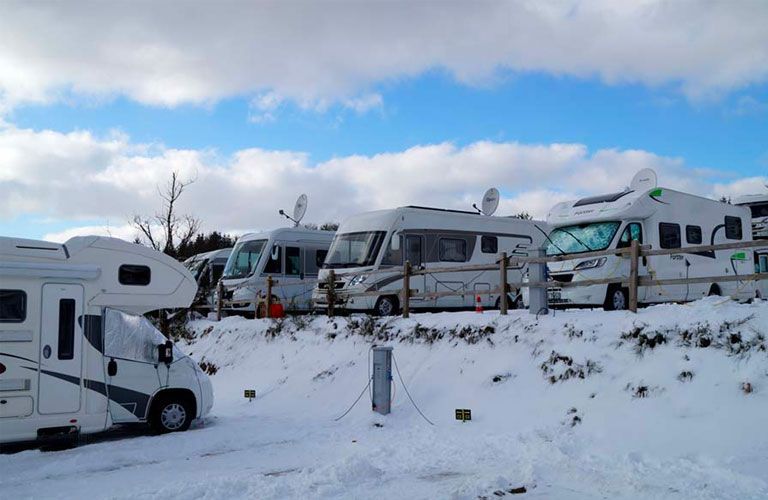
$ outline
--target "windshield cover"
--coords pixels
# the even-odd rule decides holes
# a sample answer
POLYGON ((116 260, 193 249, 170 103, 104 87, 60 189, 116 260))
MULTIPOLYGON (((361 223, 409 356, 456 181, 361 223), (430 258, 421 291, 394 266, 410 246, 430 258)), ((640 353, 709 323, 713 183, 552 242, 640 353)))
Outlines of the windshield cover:
POLYGON ((386 233, 385 231, 373 231, 371 232, 357 232, 341 234, 336 235, 330 247, 326 261, 323 267, 324 269, 337 268, 360 267, 373 265, 379 252, 381 245, 386 233))
POLYGON ((241 278, 249 276, 256 268, 267 240, 248 240, 250 241, 239 242, 236 244, 227 262, 224 272, 223 278, 241 278))
POLYGON ((569 226, 554 229, 550 234, 546 249, 546 254, 551 255, 580 253, 602 250, 608 248, 616 233, 621 223, 616 221, 610 222, 600 222, 569 226))

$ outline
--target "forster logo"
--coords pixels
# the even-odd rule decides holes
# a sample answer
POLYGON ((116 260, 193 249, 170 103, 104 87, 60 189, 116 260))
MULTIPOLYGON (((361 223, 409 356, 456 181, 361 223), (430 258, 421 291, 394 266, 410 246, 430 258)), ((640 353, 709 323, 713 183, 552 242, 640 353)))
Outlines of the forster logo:
POLYGON ((580 211, 574 212, 575 217, 576 216, 589 214, 593 212, 593 210, 584 210, 580 211))

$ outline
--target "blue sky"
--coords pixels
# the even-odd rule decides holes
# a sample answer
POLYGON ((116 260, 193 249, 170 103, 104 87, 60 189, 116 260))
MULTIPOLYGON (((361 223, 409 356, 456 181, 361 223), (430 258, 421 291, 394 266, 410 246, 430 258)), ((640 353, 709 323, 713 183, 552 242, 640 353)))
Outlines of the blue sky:
POLYGON ((524 210, 544 218, 550 205, 571 197, 623 187, 639 168, 656 168, 663 184, 714 198, 762 191, 768 173, 768 4, 726 1, 679 3, 563 0, 555 3, 510 0, 475 3, 443 3, 438 17, 432 3, 306 3, 298 11, 278 2, 225 5, 196 2, 182 18, 171 3, 156 6, 118 2, 65 8, 56 3, 35 5, 11 2, 0 5, 0 188, 6 195, 0 202, 0 234, 57 240, 84 233, 108 233, 130 239, 135 232, 128 224, 133 214, 152 214, 159 206, 156 190, 174 171, 194 181, 180 208, 202 219, 205 228, 237 232, 281 225, 277 207, 289 207, 300 192, 310 194, 309 221, 339 220, 358 211, 409 203, 466 208, 492 184, 502 189, 502 210, 511 213, 524 210))

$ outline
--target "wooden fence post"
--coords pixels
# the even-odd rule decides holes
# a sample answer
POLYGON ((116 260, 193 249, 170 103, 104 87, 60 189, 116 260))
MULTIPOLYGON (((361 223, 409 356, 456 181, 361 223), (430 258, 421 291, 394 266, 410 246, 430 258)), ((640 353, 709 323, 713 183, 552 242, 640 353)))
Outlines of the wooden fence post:
POLYGON ((637 312, 638 302, 638 272, 640 253, 640 245, 638 240, 631 240, 630 265, 629 288, 629 310, 635 313, 637 312))
POLYGON ((265 318, 271 318, 272 294, 273 283, 273 279, 271 275, 267 275, 267 288, 266 305, 265 318))
POLYGON ((223 295, 223 284, 220 280, 217 285, 217 294, 216 311, 216 315, 217 321, 221 321, 222 311, 222 306, 224 298, 223 295))
POLYGON ((506 252, 502 252, 500 262, 500 281, 499 285, 501 289, 500 302, 500 315, 507 315, 508 311, 507 294, 507 256, 506 252))
POLYGON ((327 287, 326 291, 327 301, 327 317, 334 317, 334 312, 336 296, 335 289, 335 281, 336 279, 335 272, 332 268, 329 272, 328 277, 326 283, 327 287))
POLYGON ((410 308, 410 284, 411 266, 410 261, 405 261, 403 269, 403 280, 402 299, 401 297, 402 305, 402 318, 409 318, 410 308))

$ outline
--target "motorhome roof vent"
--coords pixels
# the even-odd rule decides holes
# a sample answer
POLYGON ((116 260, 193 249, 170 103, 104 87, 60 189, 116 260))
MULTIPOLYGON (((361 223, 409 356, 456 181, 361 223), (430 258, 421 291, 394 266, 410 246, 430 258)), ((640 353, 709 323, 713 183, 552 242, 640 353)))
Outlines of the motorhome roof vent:
POLYGON ((607 203, 614 202, 627 195, 634 192, 633 190, 627 190, 621 192, 602 195, 584 198, 577 201, 573 206, 576 207, 594 204, 603 203, 607 203))

